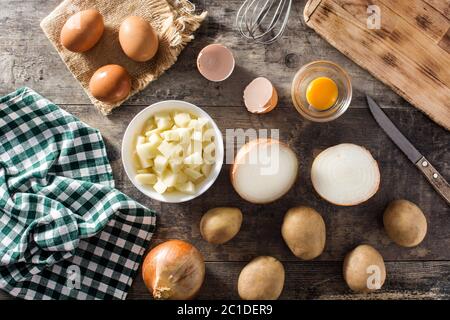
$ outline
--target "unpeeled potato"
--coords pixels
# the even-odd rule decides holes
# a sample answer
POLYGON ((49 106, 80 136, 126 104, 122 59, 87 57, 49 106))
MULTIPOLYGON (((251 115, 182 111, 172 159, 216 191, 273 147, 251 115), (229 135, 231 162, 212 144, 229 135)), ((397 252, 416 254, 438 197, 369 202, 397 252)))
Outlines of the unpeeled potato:
POLYGON ((408 247, 416 246, 422 242, 426 235, 427 231, 427 221, 425 216, 420 208, 412 202, 405 200, 395 200, 390 203, 384 212, 383 221, 385 229, 389 237, 396 243, 401 246, 408 247))
POLYGON ((380 289, 384 283, 386 278, 386 271, 384 261, 382 256, 376 249, 369 245, 358 245, 355 249, 348 253, 344 260, 343 269, 343 275, 346 282, 350 289, 356 292, 365 293, 380 289))
POLYGON ((301 206, 289 209, 285 215, 282 226, 282 236, 288 246, 294 255, 299 258, 305 260, 310 260, 319 256, 324 250, 326 239, 326 230, 324 221, 321 215, 313 209, 308 207, 301 206))
POLYGON ((283 290, 285 279, 285 273, 284 268, 281 262, 274 258, 269 256, 260 256, 249 262, 242 270, 239 276, 238 283, 238 293, 241 298, 245 300, 277 300, 283 290))
POLYGON ((222 244, 227 242, 234 238, 239 231, 241 226, 243 217, 240 209, 229 207, 219 207, 207 211, 203 216, 200 223, 200 231, 203 238, 208 242, 215 244, 222 244))

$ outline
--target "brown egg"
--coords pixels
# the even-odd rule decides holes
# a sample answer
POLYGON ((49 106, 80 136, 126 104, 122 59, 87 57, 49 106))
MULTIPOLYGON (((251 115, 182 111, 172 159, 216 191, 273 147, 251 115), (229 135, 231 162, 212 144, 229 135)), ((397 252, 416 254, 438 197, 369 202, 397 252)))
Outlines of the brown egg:
POLYGON ((124 99, 129 95, 131 88, 131 79, 129 74, 126 69, 118 65, 105 65, 97 70, 92 77, 89 84, 89 88, 92 95, 99 100, 108 103, 115 103, 124 99))
POLYGON ((60 41, 64 47, 73 52, 84 52, 90 49, 98 42, 102 35, 104 30, 104 25, 103 18, 99 11, 95 9, 90 9, 76 13, 71 16, 66 22, 61 30, 60 41))
POLYGON ((119 39, 121 47, 126 55, 133 60, 140 62, 144 62, 153 58, 157 52, 159 45, 158 35, 147 21, 140 17, 136 16, 130 16, 122 22, 119 32, 119 39))

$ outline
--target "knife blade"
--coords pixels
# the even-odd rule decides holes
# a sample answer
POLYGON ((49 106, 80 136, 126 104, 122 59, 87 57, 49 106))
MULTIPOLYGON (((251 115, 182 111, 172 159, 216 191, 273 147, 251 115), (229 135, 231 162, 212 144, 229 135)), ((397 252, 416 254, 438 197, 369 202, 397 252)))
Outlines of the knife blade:
POLYGON ((447 204, 450 204, 450 186, 446 180, 442 176, 431 164, 412 144, 399 130, 383 111, 381 108, 370 96, 366 95, 366 97, 369 109, 376 121, 379 125, 396 145, 400 148, 410 161, 414 163, 424 175, 438 193, 446 200, 447 204))

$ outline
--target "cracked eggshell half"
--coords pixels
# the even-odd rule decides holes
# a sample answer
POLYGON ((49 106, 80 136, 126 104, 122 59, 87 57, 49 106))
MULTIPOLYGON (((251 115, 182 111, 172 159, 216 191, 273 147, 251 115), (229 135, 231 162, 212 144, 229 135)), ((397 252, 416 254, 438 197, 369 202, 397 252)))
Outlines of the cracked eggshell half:
POLYGON ((229 77, 232 73, 234 69, 235 65, 235 60, 233 54, 230 49, 220 44, 210 44, 201 50, 197 58, 197 66, 200 73, 207 79, 214 82, 218 82, 223 81, 229 77))
POLYGON ((267 113, 273 110, 277 106, 278 100, 278 96, 277 92, 275 88, 269 80, 263 77, 258 77, 251 82, 244 90, 244 102, 246 107, 249 112, 259 114, 263 113, 267 113))
POLYGON ((296 154, 286 144, 274 139, 255 139, 244 145, 238 152, 235 158, 231 171, 231 183, 238 194, 244 199, 252 203, 259 204, 270 203, 280 198, 288 192, 296 181, 298 174, 298 162, 296 154))

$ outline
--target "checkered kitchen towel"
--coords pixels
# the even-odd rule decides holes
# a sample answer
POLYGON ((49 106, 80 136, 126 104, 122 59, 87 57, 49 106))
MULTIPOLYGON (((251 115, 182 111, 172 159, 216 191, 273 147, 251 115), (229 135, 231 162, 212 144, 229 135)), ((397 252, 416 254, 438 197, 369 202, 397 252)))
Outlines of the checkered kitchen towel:
POLYGON ((0 99, 0 288, 17 297, 28 299, 124 299, 135 275, 154 228, 155 222, 155 213, 139 204, 114 188, 112 172, 100 133, 50 102, 28 88, 23 88, 0 99))

